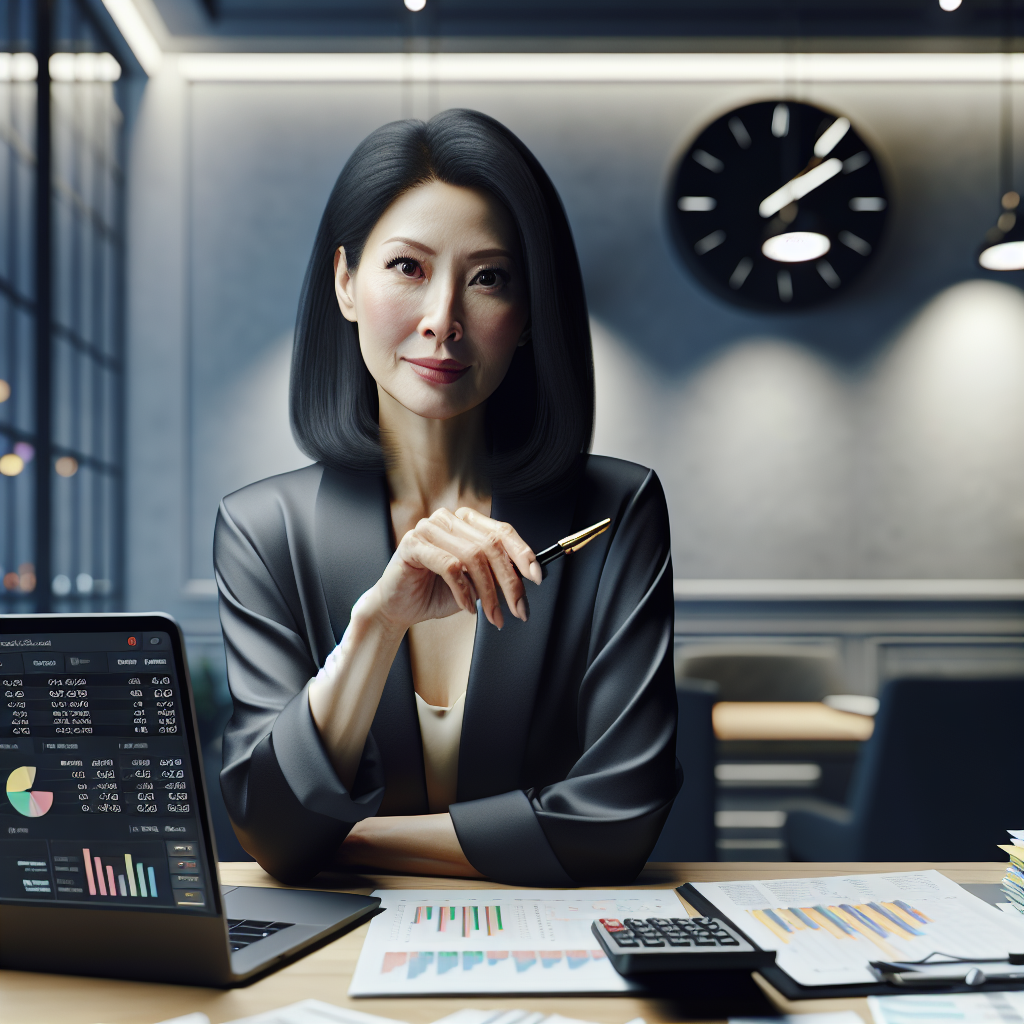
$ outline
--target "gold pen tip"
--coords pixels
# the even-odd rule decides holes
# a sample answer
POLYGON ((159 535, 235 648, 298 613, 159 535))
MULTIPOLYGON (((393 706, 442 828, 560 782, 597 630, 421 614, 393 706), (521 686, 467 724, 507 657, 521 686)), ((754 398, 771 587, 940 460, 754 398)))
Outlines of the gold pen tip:
POLYGON ((559 540, 558 544, 568 553, 577 551, 609 528, 611 521, 610 517, 605 519, 584 529, 559 540))

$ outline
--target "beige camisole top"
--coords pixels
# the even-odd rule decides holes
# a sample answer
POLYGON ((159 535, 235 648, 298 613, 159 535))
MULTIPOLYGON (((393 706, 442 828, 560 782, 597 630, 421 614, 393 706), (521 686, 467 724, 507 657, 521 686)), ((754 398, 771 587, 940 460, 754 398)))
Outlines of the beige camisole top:
POLYGON ((437 707, 429 704, 416 692, 415 696, 423 750, 425 775, 429 809, 431 813, 445 812, 456 799, 459 756, 465 699, 465 689, 450 707, 437 707))

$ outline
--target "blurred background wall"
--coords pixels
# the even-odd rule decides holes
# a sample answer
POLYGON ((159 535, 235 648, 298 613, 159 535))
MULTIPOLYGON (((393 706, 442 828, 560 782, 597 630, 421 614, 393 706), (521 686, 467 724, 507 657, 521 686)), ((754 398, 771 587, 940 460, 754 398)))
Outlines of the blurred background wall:
POLYGON ((333 180, 358 140, 389 119, 472 106, 503 120, 537 154, 563 197, 578 245, 593 321, 599 407, 594 451, 652 465, 663 480, 671 509, 675 575, 681 579, 952 578, 986 579, 1024 577, 1024 298, 1015 275, 989 275, 977 267, 975 251, 998 197, 997 86, 981 84, 488 84, 213 83, 184 81, 170 69, 149 83, 141 102, 129 156, 129 536, 130 605, 172 609, 198 634, 217 632, 210 541, 220 497, 251 481, 305 464, 286 421, 288 363, 297 297, 317 224, 333 180), (879 154, 892 196, 888 236, 878 258, 851 292, 807 313, 761 314, 740 310, 708 294, 671 250, 663 214, 668 176, 690 140, 710 121, 732 107, 783 95, 846 113, 879 154))

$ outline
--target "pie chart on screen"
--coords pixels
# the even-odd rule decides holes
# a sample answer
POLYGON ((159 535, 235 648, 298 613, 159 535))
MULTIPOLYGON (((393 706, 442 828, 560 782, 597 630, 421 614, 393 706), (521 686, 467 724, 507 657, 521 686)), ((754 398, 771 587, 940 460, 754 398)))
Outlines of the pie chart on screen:
POLYGON ((51 809, 53 802, 53 792, 31 790, 36 774, 36 767, 24 766, 15 769, 8 777, 6 784, 7 797, 17 812, 27 817, 41 817, 51 809))

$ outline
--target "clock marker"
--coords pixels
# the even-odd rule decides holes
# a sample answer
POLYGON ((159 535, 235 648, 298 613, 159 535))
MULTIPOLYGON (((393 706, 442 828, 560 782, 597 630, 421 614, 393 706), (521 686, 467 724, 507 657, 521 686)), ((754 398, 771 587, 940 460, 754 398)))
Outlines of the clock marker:
POLYGON ((733 117, 728 121, 728 126, 736 141, 741 149, 748 149, 751 145, 752 140, 742 120, 738 117, 733 117))
POLYGON ((793 289, 791 273, 787 270, 780 270, 777 275, 777 284, 780 302, 787 303, 791 301, 793 297, 793 289))
POLYGON ((844 230, 838 233, 838 240, 849 248, 863 256, 869 255, 872 251, 872 247, 867 241, 848 231, 844 230))
POLYGON ((719 229, 705 236, 696 242, 694 246, 694 250, 697 255, 703 255, 720 245, 726 240, 726 234, 724 230, 719 229))
POLYGON ((752 269, 753 265, 753 260, 749 257, 744 257, 739 261, 728 282, 730 287, 734 290, 738 290, 744 284, 752 269))
POLYGON ((777 138, 785 137, 788 134, 790 118, 788 105, 779 103, 775 107, 773 113, 771 130, 773 135, 777 138))
POLYGON ((677 203, 678 209, 685 212, 707 212, 715 209, 717 205, 717 201, 714 197, 706 196, 681 196, 677 203))
POLYGON ((713 173, 720 173, 724 168, 724 163, 716 157, 702 149, 694 150, 693 159, 698 163, 713 173))
POLYGON ((849 174, 860 169, 868 164, 871 159, 870 154, 866 151, 862 151, 845 160, 842 165, 843 174, 849 174))
POLYGON ((816 157, 823 158, 829 154, 842 139, 851 127, 848 119, 844 117, 838 117, 822 134, 815 143, 813 152, 816 157))
POLYGON ((827 260, 821 259, 815 265, 819 274, 826 284, 833 290, 839 288, 841 284, 841 280, 831 265, 827 260))
POLYGON ((862 196, 851 198, 849 202, 849 208, 856 212, 880 212, 886 209, 887 205, 887 201, 881 197, 871 197, 862 196))
POLYGON ((790 231, 769 237, 762 245, 762 253, 773 261, 785 263, 807 262, 825 255, 832 246, 828 237, 818 232, 808 231, 790 231))

